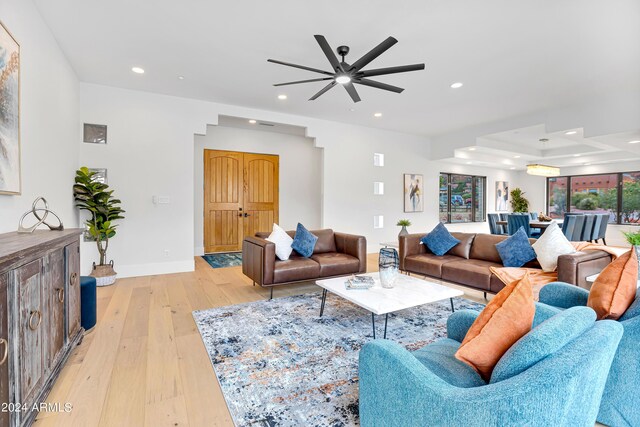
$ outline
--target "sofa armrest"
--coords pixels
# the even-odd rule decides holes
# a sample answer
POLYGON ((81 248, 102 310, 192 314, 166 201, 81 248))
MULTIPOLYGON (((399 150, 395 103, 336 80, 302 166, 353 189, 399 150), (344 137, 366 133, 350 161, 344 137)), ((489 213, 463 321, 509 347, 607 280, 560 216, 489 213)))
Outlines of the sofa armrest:
POLYGON ((459 310, 450 315, 447 321, 447 337, 461 343, 464 339, 469 329, 479 315, 479 311, 467 309, 459 310))
POLYGON ((337 252, 342 253, 356 257, 359 261, 359 268, 358 273, 365 273, 367 269, 367 249, 366 238, 363 236, 348 234, 346 233, 334 232, 336 247, 337 252))
POLYGON ((419 234, 415 233, 402 236, 399 236, 399 262, 401 270, 405 270, 404 262, 406 257, 423 253, 427 252, 425 245, 421 244, 420 240, 426 235, 424 234, 419 234))
POLYGON ((581 288, 570 284, 559 282, 553 282, 541 287, 539 294, 539 301, 550 306, 567 309, 576 306, 586 306, 589 294, 587 290, 581 288))
POLYGON ((274 280, 275 258, 275 244, 259 237, 244 237, 242 249, 242 272, 256 283, 262 286, 272 285, 274 280))
POLYGON ((590 284, 586 281, 586 277, 601 272, 611 261, 611 255, 603 251, 595 250, 593 251, 582 251, 564 255, 558 256, 558 281, 576 285, 586 289, 590 289, 590 284))

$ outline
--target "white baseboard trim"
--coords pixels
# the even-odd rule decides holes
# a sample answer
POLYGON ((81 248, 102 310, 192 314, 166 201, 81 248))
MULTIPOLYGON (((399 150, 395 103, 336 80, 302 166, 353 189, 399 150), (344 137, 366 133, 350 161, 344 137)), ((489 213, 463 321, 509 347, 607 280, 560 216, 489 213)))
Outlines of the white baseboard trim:
POLYGON ((195 270, 195 263, 193 259, 188 260, 162 263, 155 263, 132 265, 116 265, 115 268, 119 278, 136 277, 141 276, 158 275, 185 272, 190 272, 195 270))
POLYGON ((195 247, 194 250, 194 256, 202 256, 205 254, 204 247, 204 246, 200 247, 195 247))

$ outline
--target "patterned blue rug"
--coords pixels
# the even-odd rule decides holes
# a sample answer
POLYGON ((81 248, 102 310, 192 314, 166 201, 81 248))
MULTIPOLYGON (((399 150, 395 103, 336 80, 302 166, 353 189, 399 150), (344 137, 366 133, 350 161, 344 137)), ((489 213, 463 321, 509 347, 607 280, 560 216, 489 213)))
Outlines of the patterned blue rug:
POLYGON ((238 266, 242 265, 242 252, 233 252, 231 253, 223 253, 207 254, 201 257, 213 268, 220 268, 238 266))
MULTIPOLYGON (((324 316, 319 318, 321 293, 312 293, 302 295, 192 312, 211 360, 233 419, 238 426, 343 426, 358 425, 358 352, 363 345, 372 339, 371 317, 369 312, 335 295, 328 294, 324 316)), ((447 300, 397 312, 389 316, 387 338, 403 345, 410 350, 417 349, 446 334, 446 320, 451 313, 447 300)), ((482 309, 482 305, 460 298, 454 298, 456 309, 482 309)), ((382 333, 385 316, 377 316, 378 332, 382 333)))

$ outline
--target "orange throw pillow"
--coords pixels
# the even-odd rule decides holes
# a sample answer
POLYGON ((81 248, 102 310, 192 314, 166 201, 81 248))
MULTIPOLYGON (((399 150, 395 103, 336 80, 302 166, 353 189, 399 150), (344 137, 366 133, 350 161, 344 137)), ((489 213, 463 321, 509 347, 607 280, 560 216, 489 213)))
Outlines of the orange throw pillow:
POLYGON ((535 307, 531 283, 528 272, 523 278, 509 284, 490 301, 471 326, 455 355, 456 358, 466 363, 479 373, 482 378, 488 381, 496 364, 508 349, 517 341, 531 330, 535 311, 535 307))
POLYGON ((616 320, 620 318, 633 302, 635 298, 637 288, 638 272, 638 259, 635 250, 633 249, 619 257, 607 266, 599 275, 593 284, 588 297, 587 306, 592 308, 596 312, 598 320, 607 319, 611 319, 616 320))

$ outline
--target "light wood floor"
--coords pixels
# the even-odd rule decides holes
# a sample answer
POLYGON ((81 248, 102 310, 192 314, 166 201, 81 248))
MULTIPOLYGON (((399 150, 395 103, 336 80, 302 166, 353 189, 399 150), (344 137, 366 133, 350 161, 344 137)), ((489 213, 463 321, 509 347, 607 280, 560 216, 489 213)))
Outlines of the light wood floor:
MULTIPOLYGON (((240 267, 212 269, 200 257, 196 257, 196 272, 123 279, 119 279, 115 285, 98 289, 98 325, 87 333, 68 361, 48 398, 48 403, 73 404, 71 413, 40 413, 35 424, 39 427, 48 426, 78 426, 82 427, 103 426, 148 426, 153 427, 172 426, 233 426, 229 413, 209 359, 191 314, 192 311, 253 301, 268 298, 269 290, 253 285, 242 273, 240 267)), ((313 283, 275 288, 274 298, 319 290, 313 283)), ((482 301, 482 293, 460 287, 470 299, 482 301)), ((377 254, 370 254, 368 261, 371 271, 377 270, 377 254)))

